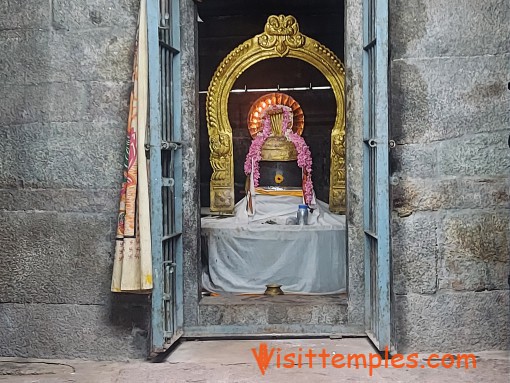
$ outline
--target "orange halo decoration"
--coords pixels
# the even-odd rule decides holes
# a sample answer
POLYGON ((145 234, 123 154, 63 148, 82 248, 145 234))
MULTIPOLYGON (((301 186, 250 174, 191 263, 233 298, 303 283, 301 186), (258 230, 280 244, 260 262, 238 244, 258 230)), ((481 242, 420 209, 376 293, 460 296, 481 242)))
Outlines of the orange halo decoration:
POLYGON ((248 114, 248 127, 251 137, 255 138, 262 129, 261 120, 262 111, 270 105, 284 105, 290 107, 293 113, 293 123, 292 130, 300 136, 304 128, 304 114, 298 102, 290 96, 284 93, 269 93, 258 98, 252 105, 248 114))

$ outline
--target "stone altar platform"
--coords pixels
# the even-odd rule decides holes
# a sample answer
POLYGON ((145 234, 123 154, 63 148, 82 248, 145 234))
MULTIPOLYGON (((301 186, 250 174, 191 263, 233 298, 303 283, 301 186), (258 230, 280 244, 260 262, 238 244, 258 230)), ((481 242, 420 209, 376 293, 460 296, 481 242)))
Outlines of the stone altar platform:
POLYGON ((204 263, 202 277, 202 285, 204 289, 214 292, 251 293, 264 293, 266 283, 280 283, 284 292, 306 294, 336 294, 345 292, 346 282, 346 235, 345 216, 330 213, 326 204, 320 201, 309 217, 309 225, 301 226, 286 223, 289 217, 295 217, 298 205, 302 202, 301 197, 256 195, 256 214, 252 217, 248 216, 245 209, 246 203, 245 198, 236 205, 235 215, 231 217, 202 217, 202 242, 204 263))

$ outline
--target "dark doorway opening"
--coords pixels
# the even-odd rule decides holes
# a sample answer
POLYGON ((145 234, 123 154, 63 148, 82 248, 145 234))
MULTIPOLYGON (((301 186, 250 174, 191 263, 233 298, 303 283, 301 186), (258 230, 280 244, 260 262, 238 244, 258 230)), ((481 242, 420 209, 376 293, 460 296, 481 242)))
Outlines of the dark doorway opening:
MULTIPOLYGON (((199 21, 199 54, 200 170, 201 207, 210 207, 210 181, 212 170, 209 159, 210 153, 206 117, 206 92, 214 72, 225 56, 240 44, 263 31, 267 18, 271 15, 293 15, 297 20, 301 32, 327 46, 343 61, 344 55, 344 1, 330 0, 311 1, 303 0, 259 1, 255 3, 242 0, 219 0, 200 3, 198 7, 199 21)), ((273 299, 266 296, 225 294, 220 297, 205 295, 199 305, 199 322, 195 332, 213 334, 238 333, 299 333, 303 334, 341 332, 347 321, 347 294, 323 295, 287 295, 273 299)), ((316 197, 327 203, 329 198, 331 134, 336 115, 335 97, 331 89, 309 90, 284 91, 298 101, 305 113, 305 127, 303 137, 310 148, 313 158, 313 178, 316 197)), ((327 87, 331 84, 314 66, 300 60, 288 58, 280 58, 263 61, 246 70, 235 83, 233 89, 265 89, 307 87, 327 87)), ((264 92, 230 93, 228 111, 233 137, 235 194, 235 203, 243 198, 246 178, 244 173, 243 164, 252 140, 248 131, 247 120, 250 107, 264 92)), ((207 251, 207 245, 203 242, 203 251, 207 251)), ((203 267, 208 267, 203 256, 203 267)))
MULTIPOLYGON (((201 207, 210 207, 210 197, 209 188, 212 169, 209 160, 209 143, 205 112, 206 92, 214 72, 225 56, 233 49, 246 40, 262 32, 268 16, 281 14, 292 15, 297 19, 301 32, 319 41, 328 47, 343 61, 344 41, 344 3, 333 0, 310 1, 304 0, 259 1, 255 3, 246 1, 220 0, 199 3, 199 42, 200 134, 200 166, 201 207)), ((313 177, 316 197, 328 204, 329 198, 331 129, 335 119, 335 100, 332 90, 322 90, 288 91, 284 92, 296 99, 302 107, 305 115, 305 127, 303 137, 309 146, 313 157, 313 177)), ((298 59, 283 58, 263 61, 255 65, 241 75, 233 89, 269 89, 303 87, 327 87, 329 84, 325 77, 311 65, 298 59)), ((247 126, 247 117, 250 106, 264 92, 248 92, 244 93, 231 93, 229 103, 229 117, 233 132, 235 203, 244 197, 245 176, 243 166, 251 141, 247 126)))

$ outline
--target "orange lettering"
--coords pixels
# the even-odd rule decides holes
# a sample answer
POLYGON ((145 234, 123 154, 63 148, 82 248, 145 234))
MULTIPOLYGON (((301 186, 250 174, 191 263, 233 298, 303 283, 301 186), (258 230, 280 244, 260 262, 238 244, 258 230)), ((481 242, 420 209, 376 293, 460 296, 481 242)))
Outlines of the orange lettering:
POLYGON ((471 353, 472 354, 461 354, 457 355, 457 368, 461 368, 461 366, 460 364, 462 360, 466 360, 465 364, 464 365, 465 369, 468 369, 469 367, 469 363, 468 359, 470 359, 472 360, 473 368, 477 368, 476 357, 475 355, 471 353))
POLYGON ((367 366, 366 358, 364 354, 348 354, 347 357, 348 361, 347 362, 348 368, 351 368, 351 363, 354 358, 356 362, 356 369, 359 369, 360 364, 359 360, 361 359, 363 363, 363 367, 366 368, 367 366))
POLYGON ((328 359, 331 355, 327 353, 325 349, 323 347, 322 351, 318 356, 322 358, 322 368, 326 368, 327 362, 327 357, 328 359))
POLYGON ((279 368, 281 367, 281 350, 279 347, 277 350, 276 367, 279 368))
POLYGON ((259 347, 259 352, 257 355, 256 348, 252 348, 251 350, 257 362, 257 363, 262 375, 265 375, 265 371, 266 371, 270 361, 271 361, 274 352, 274 348, 271 348, 271 352, 269 354, 268 352, 268 348, 267 344, 263 343, 261 343, 259 347))
POLYGON ((283 365, 284 368, 293 368, 295 364, 294 360, 295 356, 295 353, 284 354, 284 359, 285 363, 283 365))
POLYGON ((298 361, 298 368, 302 368, 302 356, 301 351, 302 353, 302 348, 299 348, 298 361))
POLYGON ((382 360, 381 356, 379 354, 371 353, 370 353, 369 372, 369 376, 372 376, 373 374, 373 367, 377 368, 381 366, 382 360), (374 357, 376 358, 377 364, 374 364, 374 357))
POLYGON ((447 369, 452 368, 455 362, 453 355, 449 354, 445 354, 442 358, 441 362, 443 367, 447 369), (446 359, 449 359, 450 363, 448 364, 446 364, 446 359))
POLYGON ((404 367, 404 363, 397 365, 396 362, 402 361, 404 358, 402 354, 397 354, 393 356, 392 355, 391 362, 392 367, 399 369, 404 367))
POLYGON ((311 348, 310 348, 307 354, 304 355, 309 358, 308 359, 309 368, 313 368, 313 358, 317 356, 317 354, 314 354, 311 348))
POLYGON ((331 362, 333 367, 337 368, 341 368, 345 367, 345 363, 343 363, 337 364, 337 358, 339 362, 343 360, 344 358, 345 357, 341 354, 335 354, 334 356, 333 354, 332 360, 331 362))
POLYGON ((439 367, 440 365, 440 363, 432 364, 432 361, 435 359, 439 358, 439 355, 437 354, 431 354, 428 359, 427 362, 428 366, 433 369, 435 369, 439 367))
POLYGON ((408 363, 407 366, 409 368, 417 368, 418 364, 418 354, 416 353, 412 353, 414 354, 409 354, 407 357, 407 361, 412 363, 408 363))

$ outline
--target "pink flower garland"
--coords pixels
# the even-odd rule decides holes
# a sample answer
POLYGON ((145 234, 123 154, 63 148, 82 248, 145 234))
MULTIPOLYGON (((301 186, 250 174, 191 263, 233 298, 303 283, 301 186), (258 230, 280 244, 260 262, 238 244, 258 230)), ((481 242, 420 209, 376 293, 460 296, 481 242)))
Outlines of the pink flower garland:
POLYGON ((244 166, 245 175, 250 175, 252 171, 252 160, 253 162, 253 175, 255 188, 259 185, 260 172, 259 167, 259 162, 261 159, 261 152, 263 144, 271 134, 271 128, 270 111, 283 109, 283 127, 285 137, 294 144, 298 154, 297 160, 298 166, 302 169, 304 174, 303 181, 303 188, 305 203, 310 204, 313 197, 313 183, 311 178, 312 166, 312 158, 311 153, 303 138, 299 134, 292 132, 292 121, 293 113, 290 107, 282 105, 270 105, 263 111, 262 118, 262 130, 252 141, 244 166))

